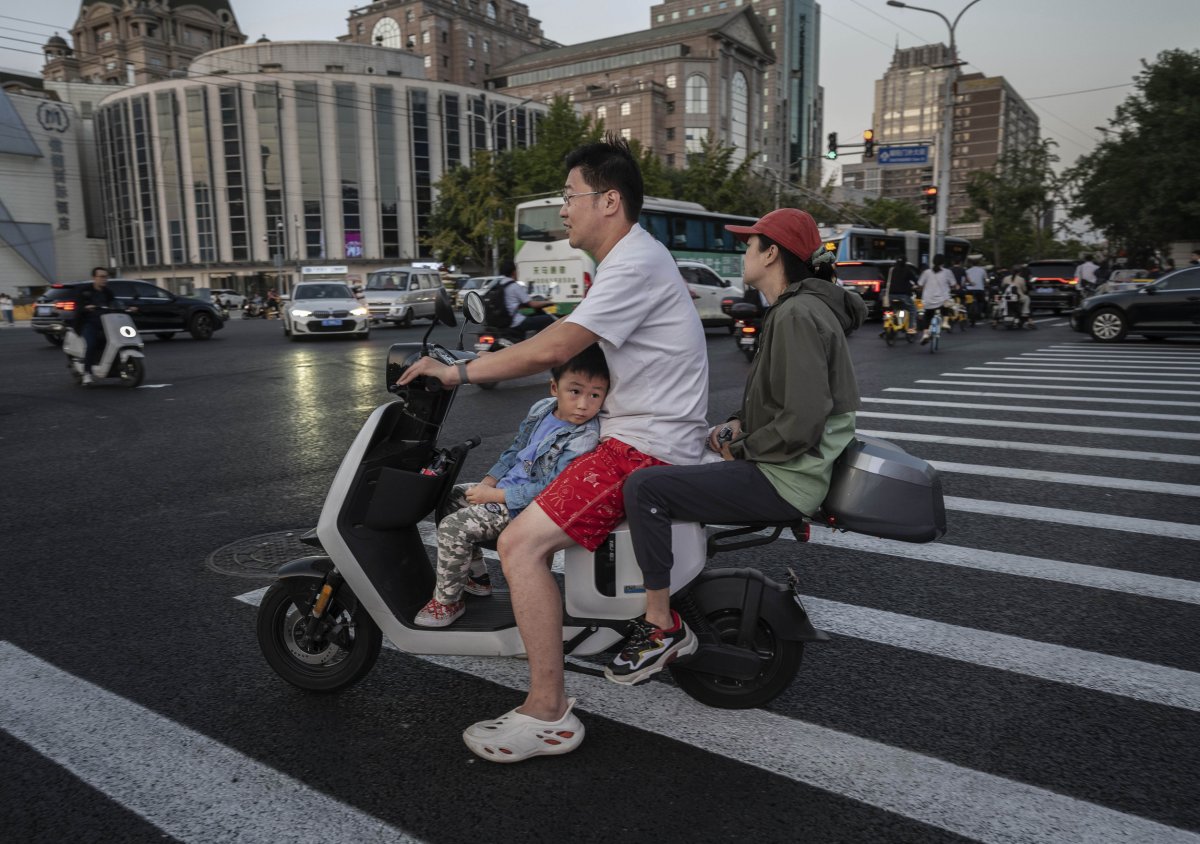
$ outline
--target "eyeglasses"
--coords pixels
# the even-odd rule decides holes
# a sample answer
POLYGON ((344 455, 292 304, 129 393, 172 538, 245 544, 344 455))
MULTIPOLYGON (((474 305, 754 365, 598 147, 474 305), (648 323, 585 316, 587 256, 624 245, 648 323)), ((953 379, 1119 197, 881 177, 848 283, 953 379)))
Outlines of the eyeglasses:
POLYGON ((564 202, 564 206, 569 206, 572 199, 579 197, 598 195, 600 195, 608 191, 596 191, 576 193, 571 193, 567 190, 562 191, 562 197, 564 202))

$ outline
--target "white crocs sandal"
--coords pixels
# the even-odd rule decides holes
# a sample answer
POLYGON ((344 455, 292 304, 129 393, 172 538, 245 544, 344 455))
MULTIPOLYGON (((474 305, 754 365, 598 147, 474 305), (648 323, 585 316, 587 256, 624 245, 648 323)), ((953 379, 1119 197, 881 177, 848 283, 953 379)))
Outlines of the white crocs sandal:
POLYGON ((463 739, 468 748, 480 758, 501 763, 518 762, 535 756, 565 754, 577 748, 585 736, 584 724, 571 712, 577 699, 569 698, 566 713, 557 721, 543 721, 518 712, 514 709, 494 720, 482 721, 467 728, 463 733, 463 739))

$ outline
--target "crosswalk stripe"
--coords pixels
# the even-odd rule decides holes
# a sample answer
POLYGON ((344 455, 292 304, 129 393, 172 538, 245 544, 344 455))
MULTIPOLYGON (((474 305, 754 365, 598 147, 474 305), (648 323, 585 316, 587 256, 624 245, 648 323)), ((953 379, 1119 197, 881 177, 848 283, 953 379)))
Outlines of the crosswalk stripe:
POLYGON ((0 727, 90 786, 179 841, 281 841, 325 844, 334 829, 340 841, 417 842, 416 838, 180 724, 43 661, 8 642, 0 641, 0 727), (314 823, 297 823, 301 819, 320 819, 314 823))
POLYGON ((1168 356, 1185 359, 1200 358, 1200 351, 1179 348, 1171 349, 1165 347, 1141 348, 1126 346, 1098 346, 1087 341, 1074 344, 1061 344, 1041 349, 1038 351, 1060 351, 1083 352, 1093 354, 1114 354, 1122 356, 1136 357, 1145 355, 1152 356, 1168 356))
MULTIPOLYGON (((1181 407, 1200 407, 1200 402, 1143 398, 1137 399, 1093 396, 1044 395, 1021 393, 988 392, 982 391, 903 388, 889 387, 883 390, 887 393, 896 393, 930 395, 946 395, 1024 399, 1051 401, 1067 401, 1112 404, 1130 404, 1143 406, 1148 404, 1181 407)), ((917 381, 917 383, 938 383, 917 381)))
MULTIPOLYGON (((1133 370, 1116 370, 1107 365, 1101 369, 1085 369, 1085 363, 1078 366, 1065 364, 1061 367, 1050 364, 1006 364, 1001 360, 981 366, 965 366, 964 369, 976 372, 1016 372, 1057 373, 1057 375, 1116 375, 1126 378, 1172 378, 1188 378, 1196 376, 1194 372, 1186 370, 1178 372, 1163 372, 1148 366, 1133 370)), ((1167 384, 1176 382, 1160 381, 1152 381, 1151 384, 1167 384)))
POLYGON ((1057 472, 1032 469, 981 465, 936 461, 929 461, 932 466, 940 471, 954 473, 1007 478, 1021 480, 1095 487, 1112 490, 1122 490, 1194 497, 1200 497, 1200 485, 1184 484, 1057 472))
POLYGON ((1200 365, 1200 359, 1193 361, 1184 360, 1171 356, 1146 356, 1135 358, 1119 356, 1084 355, 1079 353, 1063 352, 1026 352, 1016 356, 1011 356, 1004 359, 1013 360, 1047 360, 1070 361, 1109 361, 1127 363, 1134 361, 1139 363, 1148 362, 1161 363, 1171 365, 1189 365, 1193 367, 1200 365))
MULTIPOLYGON (((1068 381, 1074 383, 1091 383, 1112 384, 1114 379, 1108 378, 1073 377, 1024 374, 1007 374, 976 367, 966 367, 967 373, 941 373, 941 377, 970 378, 979 378, 984 376, 980 374, 969 374, 972 372, 987 373, 986 377, 1013 380, 1056 381, 1068 381)), ((1148 386, 1200 386, 1200 381, 1141 381, 1148 386)))
MULTIPOLYGON (((1200 396, 1200 391, 1194 390, 1168 390, 1137 387, 1116 387, 1023 383, 1008 383, 993 381, 944 381, 933 379, 919 379, 913 383, 921 384, 978 386, 1015 389, 1069 390, 1095 392, 1140 393, 1148 393, 1172 395, 1200 396)), ((965 376, 975 378, 981 376, 965 376)))
POLYGON ((1072 415, 1094 417, 1111 417, 1179 422, 1200 422, 1200 416, 1135 412, 1131 411, 1108 411, 1092 409, 1043 407, 942 401, 892 398, 888 397, 864 397, 860 400, 865 404, 899 405, 971 410, 986 410, 1000 412, 1041 413, 1059 415, 1072 415))
MULTIPOLYGON (((723 710, 707 707, 673 687, 657 682, 638 687, 618 686, 598 678, 567 673, 567 692, 581 699, 578 709, 815 787, 988 844, 1089 844, 1101 840, 1153 841, 1168 844, 1200 844, 1200 835, 1040 788, 759 709, 723 710)), ((518 691, 528 689, 528 665, 512 659, 444 656, 419 656, 427 662, 518 691)), ((257 603, 256 597, 238 596, 247 603, 257 603)))
POLYGON ((966 512, 1092 528, 1145 534, 1153 536, 1192 540, 1200 540, 1200 525, 1171 522, 1114 515, 1019 504, 1010 502, 980 500, 945 495, 945 508, 966 512))
POLYGON ((880 437, 885 439, 982 448, 1023 451, 1080 456, 1190 465, 1200 465, 1200 456, 1171 453, 1163 453, 1065 445, 969 438, 909 432, 857 429, 863 435, 880 437))
MULTIPOLYGON (((1200 606, 1200 582, 1137 572, 942 543, 911 544, 862 535, 813 528, 808 544, 854 552, 863 552, 890 558, 925 562, 1084 587, 1200 606)), ((855 566, 870 566, 870 559, 856 558, 855 566)), ((790 531, 785 531, 782 537, 795 540, 790 531)))
POLYGON ((1178 371, 1197 374, 1200 370, 1196 365, 1153 361, 1133 363, 1113 362, 1091 358, 1064 358, 1053 356, 1045 357, 1008 357, 996 362, 988 362, 988 365, 1009 366, 1030 364, 1040 366, 1061 363, 1078 368, 1102 368, 1140 370, 1161 370, 1171 373, 1178 371))
POLYGON ((1062 431, 1076 433, 1089 433, 1136 437, 1200 441, 1200 434, 1181 432, 1158 431, 1135 429, 1068 425, 1034 422, 1025 422, 1004 420, 901 414, 861 410, 856 413, 859 418, 876 418, 896 420, 925 422, 933 424, 948 424, 1021 429, 1033 429, 1043 431, 1062 431))

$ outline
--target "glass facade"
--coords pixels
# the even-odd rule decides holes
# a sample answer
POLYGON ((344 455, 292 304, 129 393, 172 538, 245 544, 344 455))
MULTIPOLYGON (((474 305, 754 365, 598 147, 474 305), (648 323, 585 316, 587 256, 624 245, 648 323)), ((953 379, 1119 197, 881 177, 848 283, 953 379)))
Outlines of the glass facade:
POLYGON ((263 187, 263 206, 268 252, 274 263, 282 264, 286 256, 286 235, 285 212, 283 200, 283 169, 280 123, 280 99, 276 84, 257 84, 255 90, 254 101, 258 127, 263 187))
POLYGON ((460 97, 455 94, 443 94, 442 99, 443 125, 443 160, 448 171, 462 162, 460 115, 460 97))
POLYGON ((212 181, 212 172, 208 126, 207 100, 204 88, 191 88, 186 91, 188 145, 191 165, 198 248, 197 260, 206 264, 217 261, 216 251, 212 181))
POLYGON ((246 261, 250 260, 249 229, 244 165, 242 152, 243 144, 241 128, 242 124, 240 86, 219 88, 222 147, 226 184, 226 205, 229 217, 230 256, 233 261, 246 261))
POLYGON ((416 247, 419 256, 428 256, 429 219, 432 213, 433 201, 429 130, 428 93, 425 89, 409 89, 410 136, 412 140, 411 158, 415 205, 416 247))
POLYGON ((303 258, 323 258, 325 253, 322 216, 321 152, 317 84, 297 82, 294 87, 296 115, 296 136, 299 149, 300 189, 302 208, 303 258))
POLYGON ((355 259, 363 257, 360 205, 360 183, 358 139, 358 118, 359 110, 355 98, 355 86, 351 84, 334 84, 338 150, 338 165, 340 176, 344 253, 346 259, 355 259))
POLYGON ((158 156, 164 205, 161 217, 165 225, 167 259, 170 264, 182 264, 188 261, 188 252, 181 155, 176 115, 176 100, 170 92, 161 92, 155 95, 157 122, 158 156))
POLYGON ((156 220, 157 195, 155 187, 154 168, 149 127, 149 98, 145 96, 132 98, 133 145, 137 188, 138 226, 141 236, 143 255, 138 263, 144 265, 156 265, 160 263, 159 239, 156 220))
POLYGON ((399 174, 397 160, 394 103, 393 89, 386 87, 373 88, 375 124, 375 141, 377 160, 381 248, 381 258, 400 258, 399 217, 398 213, 399 191, 399 174))

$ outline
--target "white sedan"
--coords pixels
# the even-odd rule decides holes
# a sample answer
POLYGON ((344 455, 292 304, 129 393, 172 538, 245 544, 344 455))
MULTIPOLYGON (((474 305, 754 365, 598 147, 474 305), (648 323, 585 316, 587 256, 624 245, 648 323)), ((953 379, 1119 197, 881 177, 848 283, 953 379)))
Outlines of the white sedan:
POLYGON ((695 306, 702 322, 705 327, 719 326, 732 328, 733 319, 721 309, 721 299, 729 298, 742 299, 743 289, 727 279, 722 278, 707 265, 699 261, 677 260, 680 272, 689 289, 695 306))
POLYGON ((283 334, 293 340, 308 336, 335 335, 348 335, 364 338, 369 337, 370 323, 368 310, 356 297, 348 285, 337 282, 322 281, 302 283, 296 286, 283 310, 283 334))

